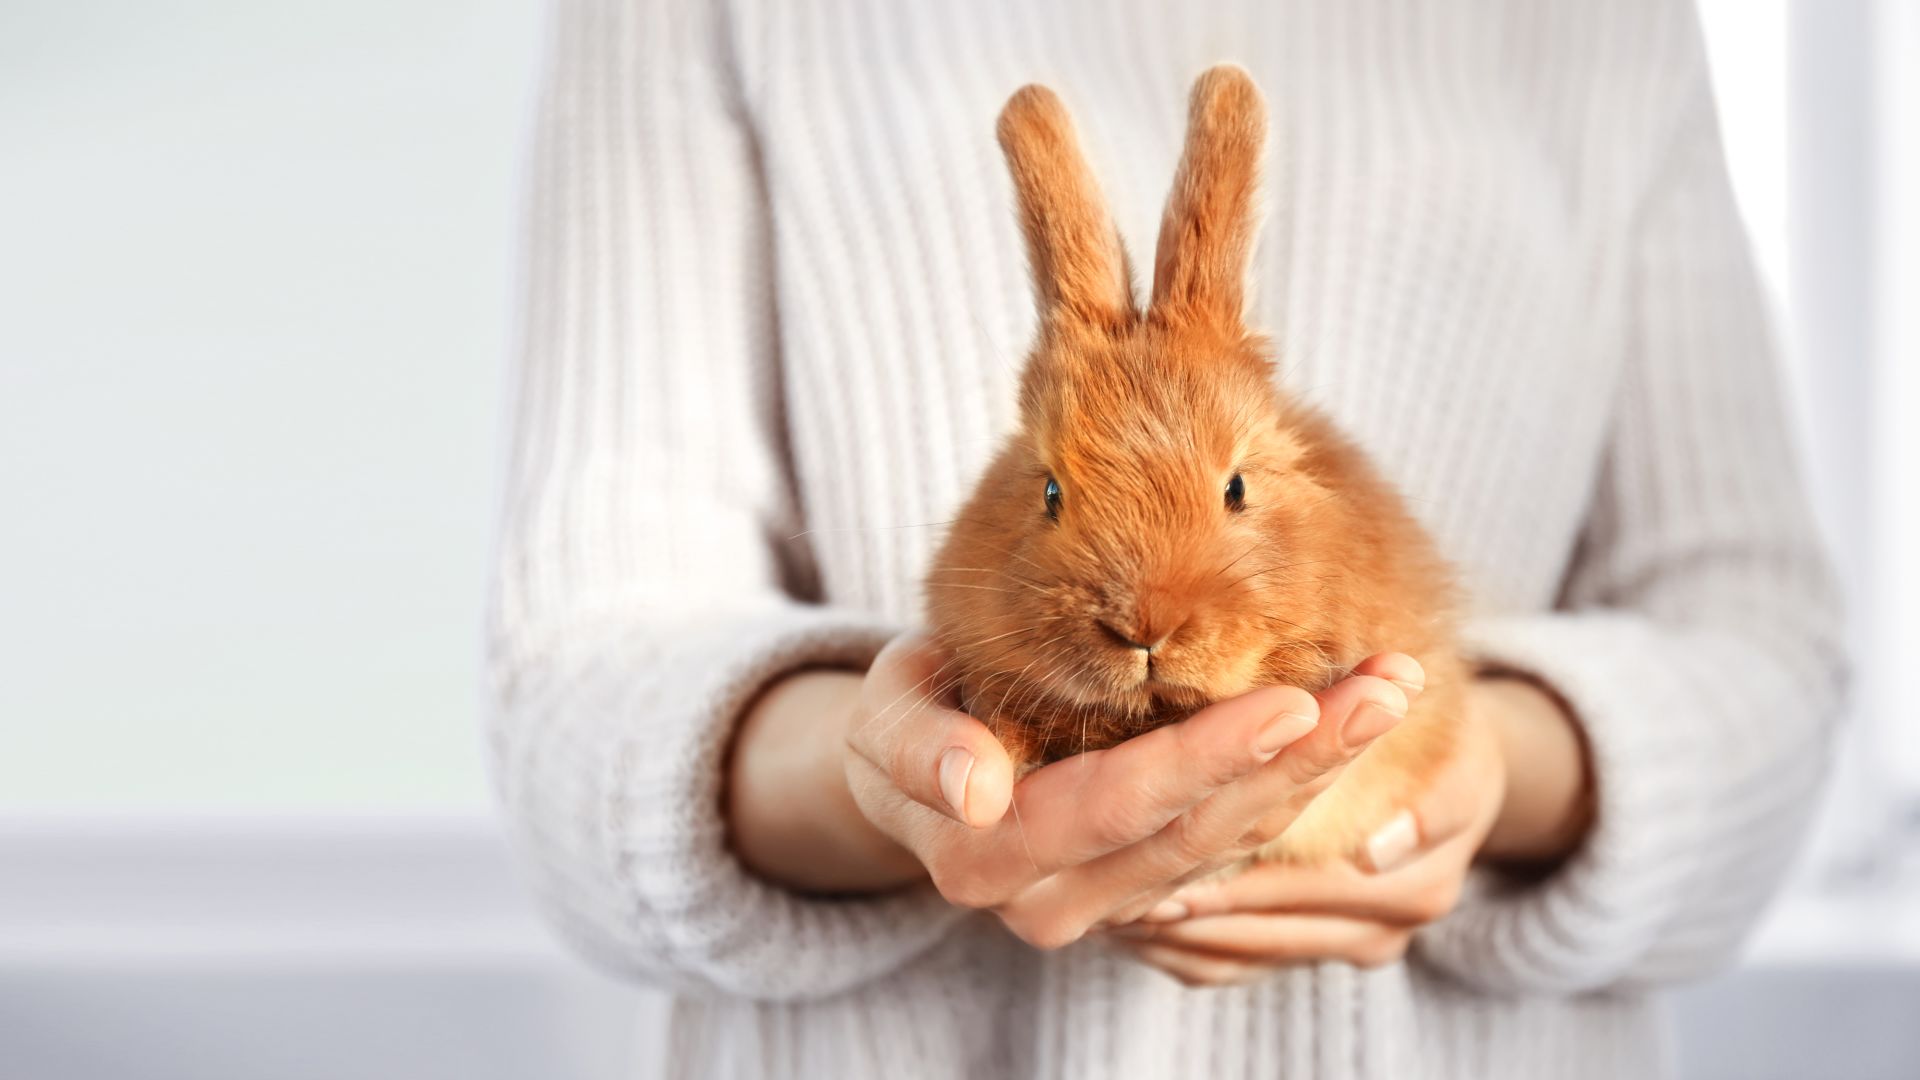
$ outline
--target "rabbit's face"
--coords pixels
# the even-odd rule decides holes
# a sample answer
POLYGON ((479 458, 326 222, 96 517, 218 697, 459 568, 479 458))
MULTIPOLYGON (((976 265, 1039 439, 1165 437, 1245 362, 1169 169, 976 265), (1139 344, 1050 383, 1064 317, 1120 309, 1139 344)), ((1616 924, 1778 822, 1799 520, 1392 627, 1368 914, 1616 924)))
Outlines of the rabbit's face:
POLYGON ((1320 537, 1313 509, 1326 498, 1302 465, 1302 441, 1285 423, 1259 339, 1228 338, 1146 320, 1114 333, 1052 332, 1030 362, 1023 392, 1023 428, 956 522, 952 552, 969 552, 970 561, 943 560, 928 582, 939 622, 969 628, 948 642, 972 686, 1021 712, 1040 704, 1095 711, 1147 727, 1258 685, 1269 656, 1296 647, 1307 666, 1321 663, 1315 645, 1320 537))

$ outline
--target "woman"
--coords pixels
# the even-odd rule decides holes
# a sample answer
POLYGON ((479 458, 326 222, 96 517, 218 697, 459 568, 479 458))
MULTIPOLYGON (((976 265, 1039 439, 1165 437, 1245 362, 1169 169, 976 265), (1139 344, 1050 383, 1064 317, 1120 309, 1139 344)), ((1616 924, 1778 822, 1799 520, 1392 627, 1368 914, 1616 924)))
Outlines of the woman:
MULTIPOLYGON (((1780 420, 1764 311, 1727 188, 1697 27, 1683 2, 1405 5, 1304 0, 1279 5, 568 2, 558 8, 535 154, 532 269, 491 634, 495 774, 521 849, 550 915, 594 962, 676 990, 671 1044, 648 1051, 684 1075, 1491 1077, 1658 1075, 1663 1060, 1647 988, 1724 966, 1783 872, 1821 776, 1838 689, 1834 604, 1780 420), (1256 691, 1187 720, 1182 753, 1069 790, 1024 792, 1014 822, 1004 755, 972 719, 931 705, 888 712, 936 660, 916 636, 920 578, 945 522, 1009 423, 1031 308, 992 116, 1017 85, 1043 81, 1067 97, 1122 230, 1144 251, 1180 143, 1186 82, 1221 58, 1245 63, 1271 100, 1275 143, 1250 322, 1272 329, 1287 386, 1325 408, 1404 491, 1466 585, 1480 742, 1353 867, 1256 869, 1226 885, 1187 885, 1144 829, 1259 792, 1254 732, 1281 690, 1256 691)), ((1391 724, 1422 674, 1391 654, 1309 704, 1324 731, 1391 724)), ((1325 740, 1278 751, 1301 786, 1354 751, 1325 740)))

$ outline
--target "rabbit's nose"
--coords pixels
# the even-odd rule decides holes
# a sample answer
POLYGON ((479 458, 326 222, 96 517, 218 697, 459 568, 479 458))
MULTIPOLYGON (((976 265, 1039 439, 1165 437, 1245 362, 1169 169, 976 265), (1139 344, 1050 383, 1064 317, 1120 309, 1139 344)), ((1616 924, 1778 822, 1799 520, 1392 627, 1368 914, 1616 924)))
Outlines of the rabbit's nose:
POLYGON ((1120 624, 1097 618, 1096 623, 1108 636, 1124 646, 1150 653, 1164 645, 1185 622, 1185 617, 1181 616, 1178 620, 1168 620, 1163 626, 1150 623, 1120 624))
POLYGON ((1130 636, 1128 632, 1121 629, 1103 619, 1095 619, 1096 623, 1110 638, 1127 647, 1150 652, 1157 643, 1153 644, 1143 643, 1130 636))

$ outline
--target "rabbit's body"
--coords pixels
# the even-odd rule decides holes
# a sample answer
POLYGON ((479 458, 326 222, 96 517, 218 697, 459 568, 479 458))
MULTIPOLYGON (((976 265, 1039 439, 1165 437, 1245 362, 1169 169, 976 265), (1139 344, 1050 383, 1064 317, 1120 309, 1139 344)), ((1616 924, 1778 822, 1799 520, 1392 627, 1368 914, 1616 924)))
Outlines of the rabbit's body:
POLYGON ((1028 238, 1042 328, 1021 383, 1022 426, 993 461, 955 522, 928 578, 930 619, 964 707, 990 725, 1022 768, 1109 746, 1261 685, 1289 684, 1320 691, 1375 652, 1402 651, 1421 661, 1428 679, 1405 721, 1366 750, 1262 856, 1315 861, 1355 851, 1371 831, 1407 805, 1447 756, 1462 718, 1464 669, 1452 646, 1450 575, 1427 537, 1359 450, 1318 412, 1288 399, 1274 384, 1268 343, 1241 323, 1243 280, 1254 237, 1253 202, 1265 113, 1251 80, 1236 68, 1214 68, 1195 85, 1188 143, 1161 231, 1151 306, 1136 310, 1127 262, 1057 97, 1037 87, 1015 94, 999 123, 1028 238))

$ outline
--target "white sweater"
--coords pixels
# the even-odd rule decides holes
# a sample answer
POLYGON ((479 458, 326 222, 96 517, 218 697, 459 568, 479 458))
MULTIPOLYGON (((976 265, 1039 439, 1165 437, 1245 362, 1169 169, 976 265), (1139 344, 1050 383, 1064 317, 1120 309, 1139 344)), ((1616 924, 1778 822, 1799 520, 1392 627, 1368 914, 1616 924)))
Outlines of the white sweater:
POLYGON ((1807 517, 1777 399, 1774 344, 1727 185, 1696 22, 1683 0, 1224 3, 842 0, 560 0, 539 108, 524 319, 491 618, 490 735, 497 785, 531 883, 559 928, 597 965, 676 990, 672 1043, 649 1051, 678 1075, 1199 1077, 1646 1077, 1665 1068, 1650 988, 1724 967, 1782 875, 1822 774, 1839 685, 1833 593, 1807 517), (1034 313, 993 120, 1016 86, 1044 81, 1066 98, 1133 252, 1148 254, 1179 146, 1189 80, 1222 58, 1246 64, 1271 100, 1274 131, 1251 321, 1274 332, 1287 385, 1328 409, 1399 484, 1471 589, 1473 653, 1545 679, 1572 704, 1590 740, 1601 805, 1590 841, 1548 881, 1484 881, 1395 968, 1300 967, 1245 989, 1191 990, 1092 941, 1043 955, 923 889, 873 899, 806 899, 750 878, 726 850, 718 797, 731 723, 759 687, 803 665, 864 665, 886 637, 920 618, 920 579, 946 521, 1008 426, 1034 313))

